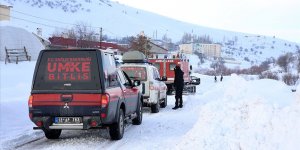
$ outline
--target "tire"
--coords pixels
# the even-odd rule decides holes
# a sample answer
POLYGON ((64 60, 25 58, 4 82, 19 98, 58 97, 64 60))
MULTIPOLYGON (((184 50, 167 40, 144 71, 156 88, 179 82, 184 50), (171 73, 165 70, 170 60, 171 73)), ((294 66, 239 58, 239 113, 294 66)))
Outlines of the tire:
POLYGON ((109 133, 112 140, 118 140, 122 139, 124 132, 124 114, 123 109, 119 109, 119 113, 117 123, 115 123, 111 125, 110 125, 109 129, 109 133))
POLYGON ((173 89, 173 85, 167 85, 167 95, 172 95, 173 89))
POLYGON ((142 101, 143 100, 139 100, 138 103, 137 110, 136 111, 137 117, 132 120, 132 124, 135 125, 140 125, 142 122, 142 118, 143 114, 142 109, 142 103, 141 105, 142 101))
POLYGON ((155 104, 152 104, 151 107, 151 112, 154 113, 158 113, 159 111, 160 106, 159 101, 155 104))
POLYGON ((165 99, 164 97, 164 102, 160 104, 161 109, 162 108, 165 108, 167 105, 167 93, 165 99))
POLYGON ((47 139, 58 139, 60 137, 61 133, 62 130, 60 129, 52 129, 46 130, 48 129, 43 129, 45 136, 47 139))

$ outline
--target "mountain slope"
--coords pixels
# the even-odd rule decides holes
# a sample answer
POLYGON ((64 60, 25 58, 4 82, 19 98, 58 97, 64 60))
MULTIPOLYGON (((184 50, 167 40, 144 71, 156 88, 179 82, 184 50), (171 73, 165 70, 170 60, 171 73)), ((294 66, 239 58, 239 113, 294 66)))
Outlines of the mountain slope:
POLYGON ((297 49, 297 43, 295 43, 279 39, 276 37, 272 37, 220 30, 187 23, 176 20, 145 11, 107 0, 103 0, 93 1, 89 0, 79 1, 74 0, 58 1, 42 0, 44 1, 28 0, 4 0, 4 4, 8 4, 14 6, 11 10, 11 22, 1 22, 2 25, 7 25, 21 27, 32 32, 36 32, 37 28, 41 28, 44 37, 48 37, 55 32, 63 33, 66 28, 70 29, 75 25, 82 22, 92 26, 95 31, 100 32, 100 27, 103 27, 103 33, 109 37, 114 38, 119 38, 129 36, 134 36, 138 34, 142 31, 149 37, 153 39, 161 39, 164 34, 175 42, 180 40, 184 33, 189 33, 199 35, 209 35, 214 42, 222 44, 222 56, 234 58, 240 62, 246 62, 247 66, 259 63, 270 57, 276 57, 286 52, 295 52, 297 49), (234 45, 225 45, 231 41, 235 41, 234 45), (245 61, 246 57, 250 59, 249 61, 245 61))

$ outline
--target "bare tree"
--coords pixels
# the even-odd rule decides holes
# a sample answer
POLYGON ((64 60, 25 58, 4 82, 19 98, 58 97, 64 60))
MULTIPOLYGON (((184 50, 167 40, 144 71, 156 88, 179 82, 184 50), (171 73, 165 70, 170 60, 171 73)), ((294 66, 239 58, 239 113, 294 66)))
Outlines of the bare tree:
POLYGON ((264 61, 259 65, 261 66, 259 66, 262 70, 263 71, 270 69, 269 68, 269 64, 272 63, 268 60, 264 61))
POLYGON ((172 39, 170 38, 168 38, 167 34, 164 34, 162 38, 163 41, 166 42, 171 43, 172 41, 172 39))
POLYGON ((287 54, 279 56, 279 58, 277 60, 277 64, 284 69, 285 72, 289 71, 288 70, 288 66, 290 55, 288 52, 287 54))
POLYGON ((148 43, 150 43, 150 39, 147 37, 143 35, 137 35, 137 37, 131 37, 130 40, 130 47, 131 49, 139 51, 143 53, 143 55, 144 53, 147 58, 150 54, 151 45, 148 43))
POLYGON ((74 29, 73 28, 67 31, 68 38, 75 39, 76 39, 76 33, 74 29))
POLYGON ((181 43, 186 43, 193 42, 198 43, 209 44, 213 43, 213 42, 209 35, 203 35, 201 36, 193 35, 189 33, 184 33, 184 34, 181 40, 181 43))
POLYGON ((184 34, 181 40, 181 43, 187 43, 192 41, 192 35, 189 33, 184 33, 184 34))
POLYGON ((277 74, 275 73, 273 73, 269 71, 265 72, 259 75, 259 78, 262 79, 268 79, 279 80, 279 78, 277 74))
POLYGON ((288 85, 295 85, 295 84, 299 78, 299 76, 297 75, 293 75, 289 73, 283 76, 283 78, 284 83, 286 83, 288 85))
POLYGON ((95 33, 96 33, 91 26, 83 22, 80 22, 76 24, 74 29, 78 40, 82 40, 93 41, 97 38, 95 38, 95 33))

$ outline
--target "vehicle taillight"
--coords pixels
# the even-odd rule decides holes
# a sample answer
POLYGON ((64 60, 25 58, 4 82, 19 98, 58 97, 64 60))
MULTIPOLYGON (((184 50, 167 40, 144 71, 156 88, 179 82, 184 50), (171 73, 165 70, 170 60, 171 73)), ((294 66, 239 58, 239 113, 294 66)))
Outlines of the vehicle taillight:
POLYGON ((33 96, 31 94, 28 101, 28 104, 29 108, 32 108, 33 96))
POLYGON ((90 122, 90 126, 92 127, 96 127, 98 125, 97 121, 93 120, 90 122))
POLYGON ((103 94, 101 98, 101 106, 103 107, 107 107, 109 102, 109 95, 107 94, 103 94))
POLYGON ((43 122, 41 121, 37 121, 36 124, 38 127, 42 127, 43 126, 43 122))
POLYGON ((101 118, 106 118, 107 115, 105 113, 101 113, 101 118))

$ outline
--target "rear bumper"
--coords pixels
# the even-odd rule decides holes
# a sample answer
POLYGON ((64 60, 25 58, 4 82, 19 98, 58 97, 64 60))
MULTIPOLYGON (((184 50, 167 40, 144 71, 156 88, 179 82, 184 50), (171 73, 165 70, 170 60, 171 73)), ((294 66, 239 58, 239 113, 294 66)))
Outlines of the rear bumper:
POLYGON ((34 122, 36 124, 41 121, 42 122, 42 126, 38 127, 34 127, 33 129, 47 129, 47 130, 51 129, 55 129, 72 130, 86 130, 92 128, 102 128, 103 123, 101 121, 100 116, 83 116, 82 119, 82 123, 76 124, 58 124, 54 123, 54 117, 46 116, 44 117, 34 117, 32 118, 32 122, 34 122), (90 126, 91 122, 95 122, 98 124, 95 126, 90 126))
POLYGON ((149 96, 143 96, 143 102, 144 106, 151 106, 152 104, 156 104, 158 101, 157 97, 151 96, 153 97, 149 96))

